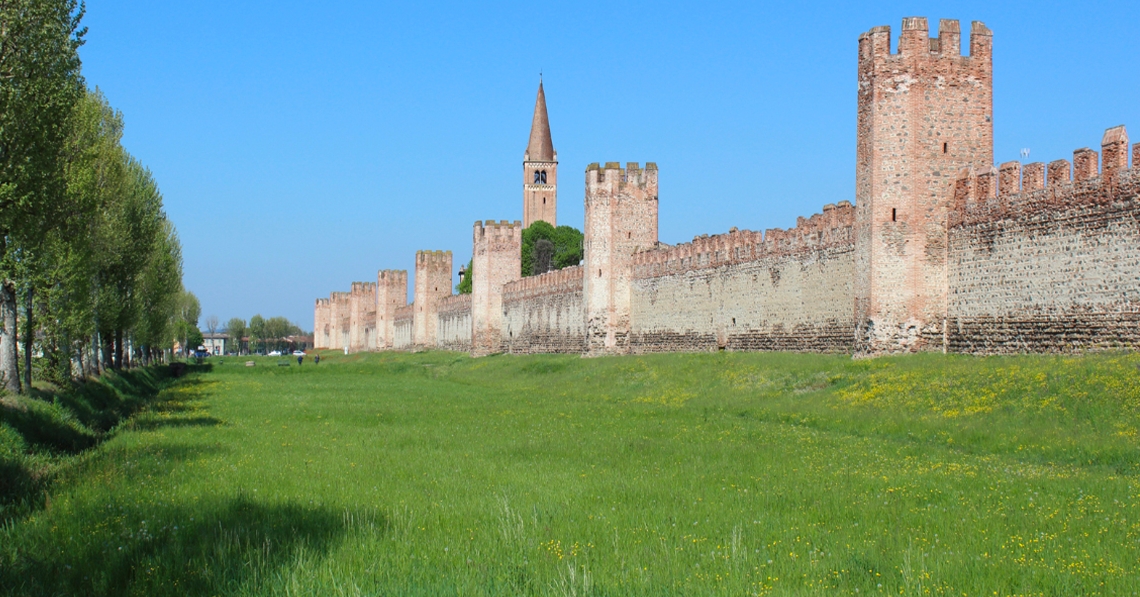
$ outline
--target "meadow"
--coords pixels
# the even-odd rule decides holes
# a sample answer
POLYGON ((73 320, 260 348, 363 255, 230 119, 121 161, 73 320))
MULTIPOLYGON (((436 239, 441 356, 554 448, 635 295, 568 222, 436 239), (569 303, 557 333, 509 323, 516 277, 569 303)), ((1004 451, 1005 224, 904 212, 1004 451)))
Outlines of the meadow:
POLYGON ((499 356, 474 360, 458 353, 430 352, 415 354, 324 354, 321 364, 278 366, 279 359, 220 359, 161 390, 144 408, 109 431, 105 442, 58 464, 43 497, 32 506, 8 511, 0 531, 0 592, 11 595, 1000 595, 1137 595, 1140 576, 1140 355, 993 357, 914 355, 857 362, 845 356, 727 353, 584 359, 574 356, 499 356))

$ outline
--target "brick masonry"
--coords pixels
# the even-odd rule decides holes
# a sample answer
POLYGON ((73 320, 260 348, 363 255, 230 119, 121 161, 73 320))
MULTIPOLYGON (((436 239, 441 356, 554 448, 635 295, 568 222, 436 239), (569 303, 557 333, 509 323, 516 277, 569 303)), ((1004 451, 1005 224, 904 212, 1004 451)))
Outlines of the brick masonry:
MULTIPOLYGON (((889 27, 875 27, 858 38, 856 205, 842 200, 788 230, 732 231, 671 247, 658 242, 658 170, 656 164, 593 163, 586 168, 583 265, 520 280, 521 222, 476 222, 473 229, 473 293, 468 297, 451 296, 451 253, 418 252, 413 303, 406 306, 407 272, 381 271, 376 284, 354 283, 351 292, 335 292, 313 304, 317 347, 358 350, 432 348, 470 350, 472 354, 558 352, 600 355, 670 351, 752 350, 850 352, 858 356, 933 350, 974 353, 1061 352, 1136 345, 1140 338, 1140 175, 1135 166, 1140 144, 1131 148, 1124 126, 1107 129, 1099 149, 1076 149, 1071 160, 993 165, 992 33, 983 23, 972 22, 965 56, 958 21, 941 20, 938 37, 931 39, 926 18, 906 18, 894 53, 889 27)), ((556 222, 553 210, 557 166, 541 87, 524 166, 524 219, 556 222), (545 168, 551 201, 541 204, 534 176, 545 168)))
POLYGON ((583 295, 583 270, 581 266, 576 266, 521 279, 503 286, 502 306, 504 323, 503 334, 504 351, 517 354, 534 353, 583 353, 586 347, 583 295))

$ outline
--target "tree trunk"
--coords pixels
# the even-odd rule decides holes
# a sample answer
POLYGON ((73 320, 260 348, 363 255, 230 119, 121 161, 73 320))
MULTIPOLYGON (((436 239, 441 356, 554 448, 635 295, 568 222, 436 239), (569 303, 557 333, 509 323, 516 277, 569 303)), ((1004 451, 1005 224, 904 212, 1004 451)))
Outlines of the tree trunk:
POLYGON ((32 389, 32 353, 34 345, 35 333, 33 300, 34 296, 33 286, 29 285, 26 291, 25 304, 24 345, 24 385, 29 394, 32 389))
POLYGON ((123 334, 121 329, 115 331, 114 348, 115 352, 114 357, 115 369, 120 371, 123 367, 123 334))
POLYGON ((17 301, 14 281, 4 279, 0 284, 0 319, 2 319, 2 329, 0 329, 0 378, 3 382, 4 389, 11 393, 17 393, 21 391, 18 367, 17 328, 17 301))

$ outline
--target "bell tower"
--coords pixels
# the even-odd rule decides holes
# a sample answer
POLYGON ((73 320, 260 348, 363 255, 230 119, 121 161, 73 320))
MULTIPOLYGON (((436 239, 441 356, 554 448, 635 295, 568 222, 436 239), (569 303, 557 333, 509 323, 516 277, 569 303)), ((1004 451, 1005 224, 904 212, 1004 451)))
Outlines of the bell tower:
POLYGON ((553 226, 557 226, 556 215, 557 191, 557 154, 553 147, 543 86, 540 80, 528 146, 524 154, 523 173, 524 180, 523 229, 529 227, 534 221, 544 220, 553 226))

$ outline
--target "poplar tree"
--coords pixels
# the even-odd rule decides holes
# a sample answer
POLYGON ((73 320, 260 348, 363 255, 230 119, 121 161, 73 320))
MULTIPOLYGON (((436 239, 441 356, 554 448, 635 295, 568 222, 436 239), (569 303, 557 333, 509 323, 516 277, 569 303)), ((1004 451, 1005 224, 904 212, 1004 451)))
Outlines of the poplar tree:
POLYGON ((74 0, 1 0, 0 5, 0 324, 0 375, 5 389, 16 392, 21 390, 17 362, 17 277, 24 257, 35 254, 61 216, 66 213, 63 157, 70 116, 83 91, 78 51, 87 30, 79 28, 85 7, 74 0))

